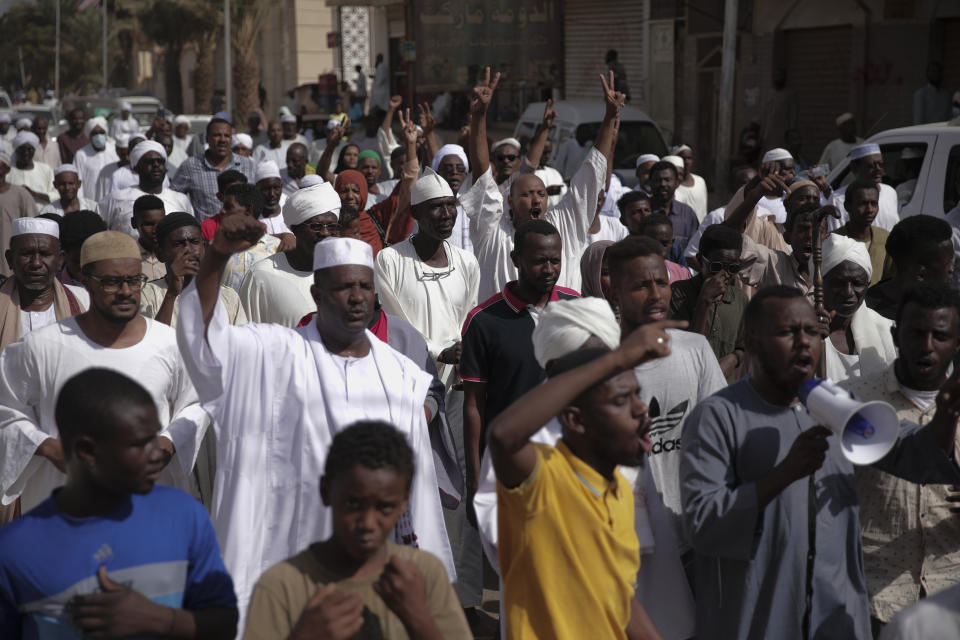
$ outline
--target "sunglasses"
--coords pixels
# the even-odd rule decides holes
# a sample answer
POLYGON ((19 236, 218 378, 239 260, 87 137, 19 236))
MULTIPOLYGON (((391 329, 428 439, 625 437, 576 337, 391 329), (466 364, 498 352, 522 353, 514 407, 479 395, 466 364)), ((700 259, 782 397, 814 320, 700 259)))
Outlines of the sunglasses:
POLYGON ((706 270, 713 275, 717 274, 725 270, 728 274, 733 275, 737 274, 744 266, 738 262, 729 263, 706 261, 705 264, 706 270))
POLYGON ((495 160, 498 162, 513 162, 519 158, 519 155, 515 154, 506 154, 502 155, 495 155, 495 160))

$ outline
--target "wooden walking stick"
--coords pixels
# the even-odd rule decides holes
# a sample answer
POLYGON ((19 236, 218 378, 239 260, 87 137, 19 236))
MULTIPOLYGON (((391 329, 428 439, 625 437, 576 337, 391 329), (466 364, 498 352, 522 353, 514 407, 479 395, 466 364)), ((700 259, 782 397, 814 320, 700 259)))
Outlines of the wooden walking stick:
POLYGON ((824 288, 821 270, 822 266, 822 228, 826 217, 831 216, 840 220, 840 214, 834 206, 828 205, 816 211, 813 215, 812 238, 811 238, 813 270, 811 277, 813 285, 815 310, 819 319, 830 320, 824 305, 824 288))

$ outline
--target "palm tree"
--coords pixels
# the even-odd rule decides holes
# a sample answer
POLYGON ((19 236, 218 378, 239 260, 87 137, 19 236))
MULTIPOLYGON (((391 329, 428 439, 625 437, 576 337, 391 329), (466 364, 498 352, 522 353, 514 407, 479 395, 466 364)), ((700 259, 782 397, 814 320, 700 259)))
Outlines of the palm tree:
MULTIPOLYGON (((269 0, 233 0, 231 13, 232 31, 231 38, 234 57, 233 69, 235 100, 236 109, 235 115, 245 119, 248 114, 259 106, 260 65, 255 48, 261 31, 272 4, 269 0)), ((228 110, 233 105, 227 105, 228 110)))

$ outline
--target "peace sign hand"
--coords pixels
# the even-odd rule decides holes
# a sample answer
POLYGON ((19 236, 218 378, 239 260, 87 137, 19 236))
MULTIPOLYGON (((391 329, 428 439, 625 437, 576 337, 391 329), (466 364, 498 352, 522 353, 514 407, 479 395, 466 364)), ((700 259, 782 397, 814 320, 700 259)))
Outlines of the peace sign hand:
POLYGON ((606 77, 602 73, 600 77, 604 95, 604 99, 606 110, 606 117, 615 118, 619 117, 620 110, 625 104, 626 98, 625 94, 615 90, 614 81, 614 75, 613 71, 609 71, 606 77))
POLYGON ((489 67, 485 67, 483 82, 474 88, 471 97, 470 105, 471 113, 480 114, 485 114, 490 103, 501 76, 499 72, 495 74, 491 82, 491 73, 489 67))

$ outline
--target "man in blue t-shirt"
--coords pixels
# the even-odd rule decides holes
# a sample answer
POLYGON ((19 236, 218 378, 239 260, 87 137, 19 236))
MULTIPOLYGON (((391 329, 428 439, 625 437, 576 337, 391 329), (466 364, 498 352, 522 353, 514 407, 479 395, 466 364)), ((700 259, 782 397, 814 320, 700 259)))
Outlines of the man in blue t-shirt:
POLYGON ((0 638, 77 639, 91 635, 115 637, 234 638, 238 619, 233 583, 224 566, 212 526, 202 504, 176 489, 154 485, 165 463, 156 437, 161 428, 152 398, 142 386, 122 374, 104 369, 88 369, 66 382, 59 395, 54 413, 68 467, 66 484, 38 506, 0 530, 0 638))

